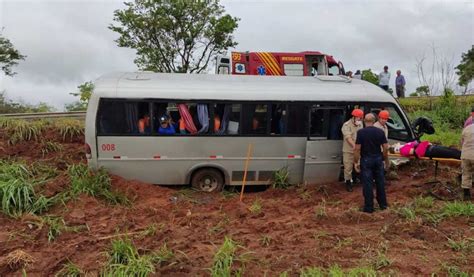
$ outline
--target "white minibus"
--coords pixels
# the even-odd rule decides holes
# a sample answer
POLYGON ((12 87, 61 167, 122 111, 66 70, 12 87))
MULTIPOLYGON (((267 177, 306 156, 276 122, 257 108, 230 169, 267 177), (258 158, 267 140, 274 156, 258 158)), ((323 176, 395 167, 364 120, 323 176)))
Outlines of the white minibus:
POLYGON ((246 181, 248 185, 267 185, 272 183, 275 172, 283 168, 288 170, 290 183, 322 183, 338 181, 341 172, 342 146, 341 126, 349 118, 353 108, 361 108, 367 113, 384 109, 390 111, 389 128, 389 140, 404 142, 414 140, 414 133, 405 114, 393 97, 378 87, 367 82, 341 76, 295 77, 216 75, 165 74, 145 72, 107 74, 95 81, 95 88, 89 103, 86 118, 86 139, 87 159, 90 167, 96 169, 103 167, 113 174, 150 183, 166 185, 187 184, 204 191, 216 191, 227 185, 242 185, 245 163, 249 143, 253 149, 249 163, 246 181))

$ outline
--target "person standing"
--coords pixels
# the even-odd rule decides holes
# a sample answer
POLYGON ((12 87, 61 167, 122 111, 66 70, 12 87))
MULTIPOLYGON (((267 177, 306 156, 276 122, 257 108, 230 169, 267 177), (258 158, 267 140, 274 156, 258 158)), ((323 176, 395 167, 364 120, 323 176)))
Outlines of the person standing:
POLYGON ((396 74, 397 74, 396 80, 395 81, 396 89, 396 93, 398 98, 404 98, 405 96, 405 86, 406 84, 404 76, 402 75, 400 70, 397 70, 396 74))
POLYGON ((358 79, 361 80, 362 78, 361 79, 361 74, 360 70, 356 70, 355 74, 353 76, 354 79, 358 79))
POLYGON ((462 147, 461 154, 462 176, 462 182, 461 186, 463 189, 463 199, 466 201, 471 201, 471 193, 470 191, 472 187, 472 176, 474 172, 474 124, 470 124, 462 130, 462 147))
POLYGON ((354 163, 356 171, 360 171, 363 187, 364 205, 363 212, 370 213, 374 212, 373 193, 373 183, 375 179, 376 193, 376 198, 379 206, 382 210, 388 207, 385 190, 384 169, 388 169, 389 164, 388 157, 388 143, 383 131, 373 126, 375 122, 375 116, 370 113, 365 116, 364 121, 366 127, 358 131, 355 147, 354 156, 354 163), (383 150, 381 153, 381 147, 383 150))
POLYGON ((383 89, 388 92, 390 79, 391 76, 389 72, 388 71, 388 66, 384 66, 384 71, 379 74, 379 86, 383 89))
POLYGON ((378 115, 378 120, 379 121, 375 122, 374 127, 376 127, 384 131, 385 136, 388 140, 388 128, 387 124, 386 124, 390 116, 388 111, 386 110, 381 110, 378 115))
POLYGON ((343 155, 344 175, 344 179, 347 191, 351 192, 353 185, 353 180, 352 175, 353 171, 354 155, 355 142, 357 137, 357 133, 362 127, 362 120, 364 113, 361 109, 354 109, 351 114, 353 116, 349 120, 344 123, 341 129, 344 138, 343 145, 343 155))
POLYGON ((474 105, 471 109, 471 114, 466 120, 464 124, 464 128, 466 128, 468 126, 472 124, 474 115, 474 105))

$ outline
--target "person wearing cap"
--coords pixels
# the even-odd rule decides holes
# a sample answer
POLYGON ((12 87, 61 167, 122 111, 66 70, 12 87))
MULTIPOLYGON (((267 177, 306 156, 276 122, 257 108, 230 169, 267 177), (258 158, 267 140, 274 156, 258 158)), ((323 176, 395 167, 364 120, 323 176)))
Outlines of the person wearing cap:
POLYGON ((354 153, 355 143, 357 136, 357 131, 363 128, 362 123, 362 119, 365 113, 360 109, 354 109, 352 112, 352 117, 342 125, 341 131, 344 139, 343 142, 343 155, 344 175, 344 179, 347 191, 352 191, 353 183, 352 172, 353 174, 354 153))
POLYGON ((378 115, 378 120, 379 121, 375 122, 374 127, 381 129, 383 131, 384 131, 385 136, 388 140, 388 128, 387 124, 386 124, 390 116, 388 111, 386 110, 381 110, 378 115))
POLYGON ((384 66, 384 71, 379 74, 379 86, 383 89, 388 92, 390 79, 391 76, 389 71, 388 73, 388 66, 384 66))
POLYGON ((471 114, 466 120, 464 124, 464 128, 465 128, 473 123, 474 113, 474 105, 471 109, 471 114))
POLYGON ((170 135, 177 133, 174 127, 170 122, 170 120, 168 116, 166 115, 162 115, 159 120, 160 124, 158 131, 159 134, 170 135))
POLYGON ((375 117, 371 112, 365 116, 364 121, 366 127, 358 131, 355 145, 354 158, 354 164, 356 171, 360 173, 363 186, 364 203, 363 212, 371 213, 374 211, 373 194, 373 183, 375 180, 376 192, 376 197, 379 207, 383 210, 388 207, 385 191, 384 168, 387 169, 389 165, 388 156, 388 145, 387 140, 382 130, 373 126, 375 122, 375 117), (381 153, 381 147, 383 150, 381 153))

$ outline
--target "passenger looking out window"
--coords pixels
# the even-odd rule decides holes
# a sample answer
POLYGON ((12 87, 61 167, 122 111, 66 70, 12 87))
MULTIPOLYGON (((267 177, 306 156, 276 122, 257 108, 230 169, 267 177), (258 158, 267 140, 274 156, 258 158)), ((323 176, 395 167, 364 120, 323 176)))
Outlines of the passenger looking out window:
POLYGON ((176 131, 173 125, 170 120, 170 118, 166 115, 162 115, 159 120, 160 124, 158 131, 159 134, 168 135, 172 135, 176 133, 176 131))
POLYGON ((219 130, 221 125, 221 121, 219 116, 218 114, 214 114, 214 131, 216 134, 219 130))

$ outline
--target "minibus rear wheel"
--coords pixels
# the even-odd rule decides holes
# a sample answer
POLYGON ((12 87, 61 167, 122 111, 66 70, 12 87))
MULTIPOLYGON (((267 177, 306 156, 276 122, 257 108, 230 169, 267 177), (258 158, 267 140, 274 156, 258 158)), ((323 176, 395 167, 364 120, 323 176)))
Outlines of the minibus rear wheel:
POLYGON ((192 175, 191 183, 192 187, 201 191, 210 192, 221 191, 224 185, 224 179, 220 171, 216 169, 212 168, 203 168, 205 169, 200 169, 192 175))

